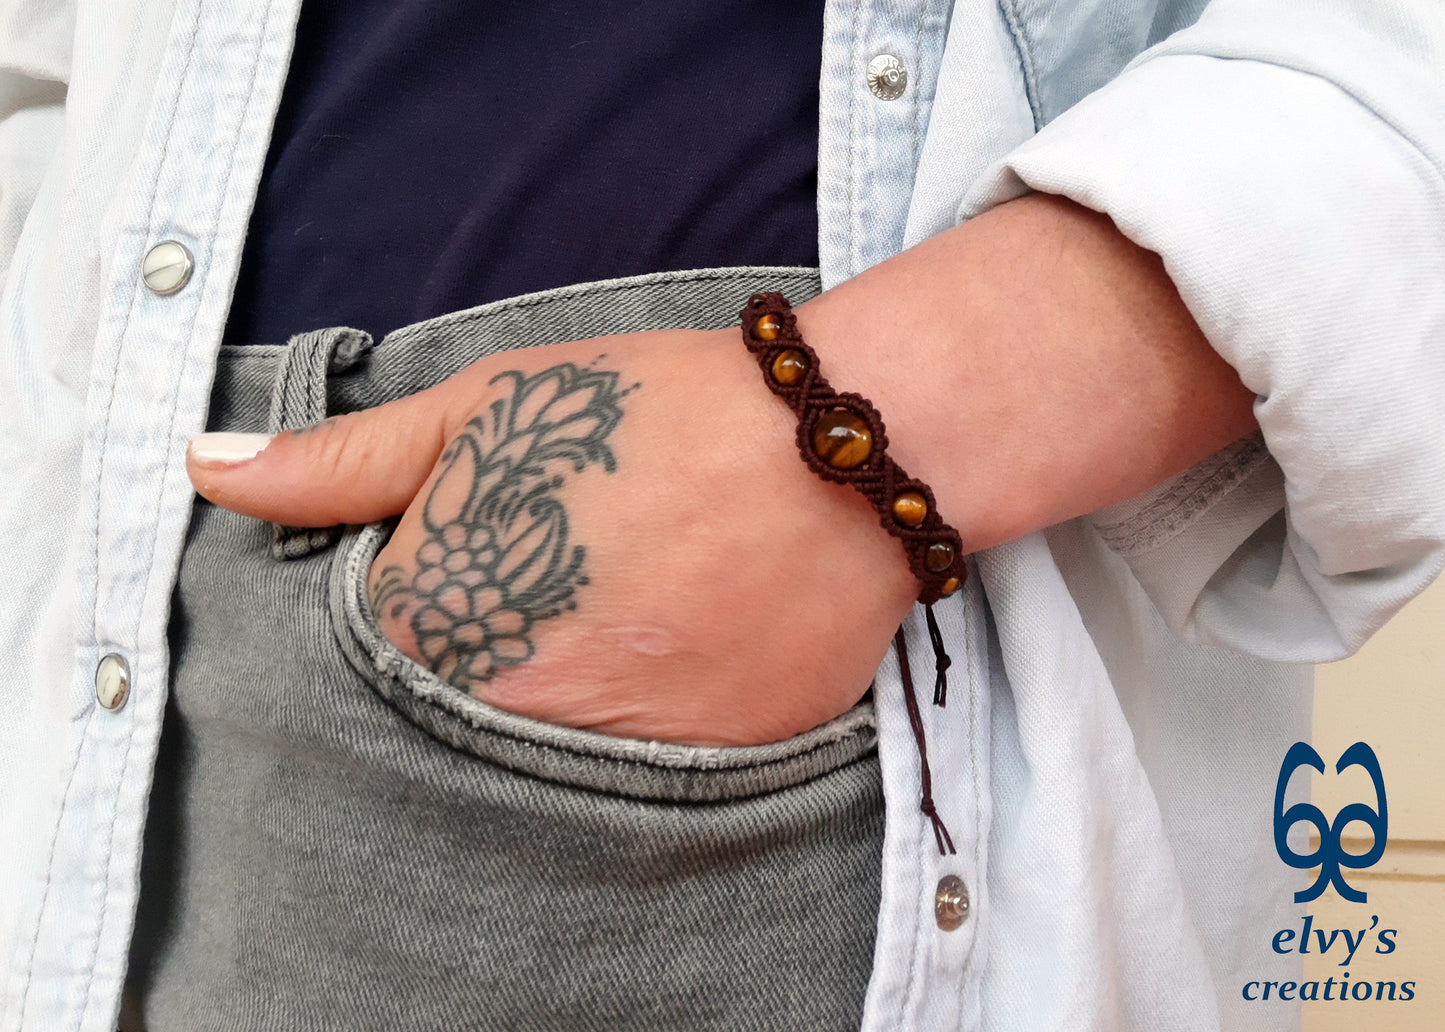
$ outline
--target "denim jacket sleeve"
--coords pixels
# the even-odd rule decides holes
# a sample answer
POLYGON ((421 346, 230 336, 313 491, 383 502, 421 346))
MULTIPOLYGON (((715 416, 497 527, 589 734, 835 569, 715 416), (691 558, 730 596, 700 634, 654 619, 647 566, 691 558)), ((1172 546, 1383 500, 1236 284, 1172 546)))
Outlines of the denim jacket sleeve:
POLYGON ((1261 436, 1239 442, 1154 490, 1092 517, 1103 538, 1125 559, 1172 628, 1186 638, 1223 644, 1271 659, 1319 663, 1350 653, 1438 574, 1445 561, 1445 256, 1445 9, 1434 3, 1337 0, 1215 0, 1198 22, 1139 55, 1118 77, 1052 121, 980 179, 962 205, 963 218, 1030 190, 1060 194, 1109 215, 1128 238, 1158 254, 1209 341, 1255 393, 1261 436))

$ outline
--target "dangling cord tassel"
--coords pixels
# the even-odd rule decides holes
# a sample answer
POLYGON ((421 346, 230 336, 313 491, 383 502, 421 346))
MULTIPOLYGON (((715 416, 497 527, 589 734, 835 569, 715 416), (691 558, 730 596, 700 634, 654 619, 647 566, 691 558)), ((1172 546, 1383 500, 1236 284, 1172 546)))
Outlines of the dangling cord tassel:
POLYGON ((956 853, 953 841, 935 807, 931 790, 931 776, 921 715, 915 694, 909 666, 903 628, 899 627, 894 639, 903 683, 905 703, 920 759, 921 775, 921 810, 931 821, 940 855, 956 853))
POLYGON ((946 707, 947 683, 947 671, 951 665, 951 659, 946 653, 942 635, 935 617, 932 604, 927 604, 925 608, 926 622, 936 661, 936 677, 933 700, 934 706, 946 707))

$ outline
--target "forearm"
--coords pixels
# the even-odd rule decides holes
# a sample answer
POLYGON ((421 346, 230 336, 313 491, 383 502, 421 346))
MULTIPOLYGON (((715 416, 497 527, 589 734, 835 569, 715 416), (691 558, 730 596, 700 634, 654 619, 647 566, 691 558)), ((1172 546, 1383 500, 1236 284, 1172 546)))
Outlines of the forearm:
POLYGON ((960 530, 969 551, 988 547, 1137 494, 1255 429, 1251 393, 1207 342, 1180 300, 1158 257, 1127 241, 1107 218, 1055 197, 1032 194, 922 243, 823 294, 797 310, 800 328, 838 390, 857 390, 875 402, 887 422, 891 453, 909 472, 933 486, 941 515, 960 530))
MULTIPOLYGON (((842 713, 864 693, 920 589, 899 547, 859 492, 814 476, 798 458, 792 413, 761 383, 758 365, 733 330, 655 331, 489 355, 427 391, 277 438, 198 442, 189 455, 191 478, 207 497, 237 511, 297 527, 363 522, 403 512, 368 579, 380 628, 405 654, 486 703, 543 720, 641 738, 712 744, 779 741, 842 713)), ((1200 335, 1155 259, 1122 239, 1108 222, 1062 202, 1038 198, 1014 202, 909 251, 798 308, 801 328, 834 385, 873 398, 887 422, 891 453, 910 473, 933 485, 942 516, 961 531, 967 550, 983 548, 1132 495, 1250 430, 1250 396, 1200 335)))

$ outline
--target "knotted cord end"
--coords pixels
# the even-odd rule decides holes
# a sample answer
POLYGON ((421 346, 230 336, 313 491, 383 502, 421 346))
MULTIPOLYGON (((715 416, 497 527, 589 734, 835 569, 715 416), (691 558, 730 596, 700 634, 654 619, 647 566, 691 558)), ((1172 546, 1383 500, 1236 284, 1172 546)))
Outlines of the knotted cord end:
POLYGON ((920 761, 921 802, 919 807, 932 824, 940 855, 955 854, 956 850, 946 827, 937 812, 931 789, 931 773, 927 753, 925 734, 909 666, 904 630, 900 625, 894 638, 903 685, 905 705, 920 761))
POLYGON ((946 707, 947 685, 947 671, 953 662, 946 652, 941 632, 935 617, 932 604, 925 605, 925 616, 929 634, 935 655, 936 669, 936 677, 934 689, 933 704, 939 707, 946 707))
POLYGON ((955 855, 956 851, 954 844, 944 822, 937 812, 932 797, 926 797, 921 801, 920 809, 931 822, 940 855, 955 855))

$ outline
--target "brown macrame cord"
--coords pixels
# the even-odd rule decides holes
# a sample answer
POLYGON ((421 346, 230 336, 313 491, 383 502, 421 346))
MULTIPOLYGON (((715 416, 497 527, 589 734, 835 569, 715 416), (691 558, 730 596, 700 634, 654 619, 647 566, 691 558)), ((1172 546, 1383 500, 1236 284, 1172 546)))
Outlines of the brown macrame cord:
MULTIPOLYGON (((744 343, 759 363, 769 388, 786 402, 798 418, 796 437, 800 455, 811 470, 825 480, 849 485, 861 493, 875 509, 884 528, 902 543, 910 568, 922 583, 918 601, 924 604, 928 632, 935 655, 934 705, 946 706, 948 658, 932 604, 959 588, 967 576, 960 534, 939 517, 931 488, 910 476, 886 453, 887 439, 881 415, 869 401, 856 393, 837 393, 819 371, 818 355, 801 339, 794 314, 782 293, 755 293, 740 314, 744 343), (820 453, 819 432, 825 449, 836 449, 828 454, 820 453)), ((930 819, 940 853, 955 853, 954 844, 934 804, 924 730, 907 655, 903 627, 894 636, 910 725, 920 758, 921 811, 930 819)))

